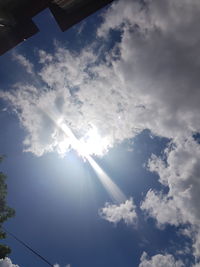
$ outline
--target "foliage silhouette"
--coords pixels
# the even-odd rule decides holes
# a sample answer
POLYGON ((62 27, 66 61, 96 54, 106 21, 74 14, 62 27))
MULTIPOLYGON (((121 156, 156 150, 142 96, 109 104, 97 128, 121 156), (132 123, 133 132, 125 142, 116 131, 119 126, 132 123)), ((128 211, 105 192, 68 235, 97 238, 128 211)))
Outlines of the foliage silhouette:
MULTIPOLYGON (((14 216, 15 214, 15 213, 14 209, 13 209, 6 205, 8 204, 6 203, 7 189, 6 180, 7 176, 2 172, 0 172, 0 239, 4 239, 6 237, 6 233, 4 232, 2 228, 2 224, 8 219, 14 216)), ((3 244, 0 244, 0 258, 4 258, 9 254, 11 253, 11 249, 7 246, 3 244)), ((0 155, 0 163, 2 162, 5 157, 6 156, 0 155)))

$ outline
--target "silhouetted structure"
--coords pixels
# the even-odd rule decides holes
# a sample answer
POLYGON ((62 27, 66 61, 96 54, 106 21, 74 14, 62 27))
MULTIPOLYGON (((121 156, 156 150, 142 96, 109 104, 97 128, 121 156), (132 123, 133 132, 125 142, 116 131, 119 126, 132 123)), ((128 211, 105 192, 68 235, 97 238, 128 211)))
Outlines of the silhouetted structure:
POLYGON ((38 32, 39 30, 32 20, 33 17, 46 8, 50 8, 51 11, 62 31, 64 31, 68 29, 72 26, 104 6, 112 2, 114 0, 0 0, 0 55, 1 55, 21 42, 32 36, 38 32))

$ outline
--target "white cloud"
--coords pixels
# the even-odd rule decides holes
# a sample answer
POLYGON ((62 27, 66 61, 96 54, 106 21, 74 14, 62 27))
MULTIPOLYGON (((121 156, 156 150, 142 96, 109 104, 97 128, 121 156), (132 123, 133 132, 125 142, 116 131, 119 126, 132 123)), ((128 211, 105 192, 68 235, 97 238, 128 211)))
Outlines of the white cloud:
POLYGON ((32 63, 24 56, 20 54, 13 53, 13 59, 14 59, 20 64, 24 67, 27 72, 27 73, 32 74, 34 73, 34 67, 32 63))
POLYGON ((110 31, 112 30, 116 30, 123 31, 134 25, 136 22, 144 27, 146 27, 147 20, 149 22, 148 14, 143 10, 141 10, 142 6, 140 2, 138 1, 131 0, 128 0, 124 1, 115 1, 107 11, 102 16, 104 21, 98 29, 96 34, 100 37, 106 38, 110 31))
MULTIPOLYGON (((0 259, 0 267, 19 267, 19 265, 16 265, 12 263, 11 259, 6 257, 5 259, 0 259)), ((60 267, 60 265, 59 264, 55 264, 54 267, 60 267)), ((72 265, 68 264, 67 263, 66 267, 70 267, 72 265)))
POLYGON ((127 225, 131 225, 131 224, 135 225, 137 221, 137 217, 136 210, 135 212, 136 207, 134 203, 132 198, 130 199, 125 201, 125 203, 122 203, 118 205, 114 204, 106 203, 104 207, 99 210, 99 215, 104 219, 112 223, 116 223, 115 224, 121 221, 124 221, 127 225))
POLYGON ((17 265, 13 264, 10 258, 6 258, 4 259, 0 259, 0 267, 20 267, 17 265))
POLYGON ((167 196, 160 193, 154 192, 153 190, 149 190, 146 196, 146 200, 142 203, 141 208, 146 211, 148 211, 148 213, 151 217, 156 218, 159 227, 161 227, 166 223, 178 226, 182 221, 182 217, 179 210, 175 204, 174 206, 174 200, 167 196))
POLYGON ((147 212, 149 216, 155 218, 159 226, 163 226, 167 224, 176 225, 184 225, 189 224, 190 226, 185 232, 186 235, 191 237, 193 243, 194 254, 198 260, 200 256, 200 227, 199 229, 200 221, 199 201, 200 189, 200 145, 192 138, 188 138, 183 140, 177 140, 174 145, 170 145, 165 151, 165 155, 164 159, 153 156, 149 163, 149 169, 159 175, 160 182, 169 188, 168 194, 165 194, 150 190, 147 194, 145 199, 141 206, 141 208, 147 212))
MULTIPOLYGON (((59 264, 55 264, 54 267, 60 267, 60 265, 59 264)), ((66 267, 71 267, 71 265, 69 264, 67 264, 66 267)))
POLYGON ((199 80, 198 72, 196 68, 199 64, 199 48, 198 43, 199 41, 198 26, 194 27, 195 21, 199 21, 199 17, 200 5, 199 1, 172 1, 159 1, 146 1, 147 5, 138 7, 138 1, 118 1, 108 12, 105 18, 105 23, 102 27, 108 30, 118 28, 122 29, 122 24, 124 30, 119 48, 121 57, 121 60, 113 63, 115 70, 126 83, 126 87, 130 90, 132 98, 129 98, 133 108, 135 102, 144 107, 144 109, 139 111, 132 109, 132 119, 137 127, 144 127, 149 128, 157 134, 164 136, 173 137, 192 130, 199 130, 199 116, 196 112, 199 108, 200 93, 198 88, 199 80), (133 117, 137 114, 136 118, 133 117))
POLYGON ((150 258, 148 256, 146 252, 143 252, 143 253, 140 260, 141 260, 139 267, 182 267, 184 266, 183 262, 179 260, 177 262, 175 259, 172 254, 163 254, 165 255, 159 254, 155 255, 150 258))
POLYGON ((182 214, 183 222, 190 222, 197 225, 200 221, 200 213, 198 205, 199 196, 200 192, 200 168, 199 164, 200 160, 200 145, 192 138, 188 138, 184 140, 179 140, 173 145, 166 149, 165 154, 166 162, 160 158, 156 158, 155 156, 150 160, 149 165, 150 170, 158 173, 160 180, 160 182, 169 187, 168 197, 174 202, 172 205, 177 207, 181 210, 182 214))

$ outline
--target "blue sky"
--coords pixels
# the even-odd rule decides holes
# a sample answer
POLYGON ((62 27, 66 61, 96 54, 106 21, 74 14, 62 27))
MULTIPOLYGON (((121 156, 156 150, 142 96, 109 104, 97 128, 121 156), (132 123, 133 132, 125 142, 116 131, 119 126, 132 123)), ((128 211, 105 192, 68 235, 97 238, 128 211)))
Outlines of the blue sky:
MULTIPOLYGON (((4 224, 7 228, 53 264, 57 264, 61 267, 98 267, 102 266, 129 267, 137 266, 141 267, 180 266, 198 267, 200 263, 200 214, 199 210, 200 176, 200 146, 198 140, 200 115, 199 104, 199 24, 200 3, 196 0, 189 1, 185 0, 124 1, 120 0, 94 14, 64 33, 59 28, 48 10, 41 13, 34 18, 40 32, 0 58, 0 122, 2 126, 0 133, 0 154, 6 154, 7 158, 1 165, 1 170, 8 175, 8 204, 16 210, 16 216, 4 224)), ((0 260, 1 267, 46 266, 43 262, 11 237, 4 241, 13 249, 9 259, 0 260)))

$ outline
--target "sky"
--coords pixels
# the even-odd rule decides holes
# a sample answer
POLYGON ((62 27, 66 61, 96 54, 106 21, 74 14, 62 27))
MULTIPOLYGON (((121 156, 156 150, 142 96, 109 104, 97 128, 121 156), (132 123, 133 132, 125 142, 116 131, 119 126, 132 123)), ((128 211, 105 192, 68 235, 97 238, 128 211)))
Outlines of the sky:
MULTIPOLYGON (((6 158, 1 165, 1 170, 8 175, 8 204, 16 210, 16 216, 5 223, 5 227, 56 267, 179 267, 183 266, 200 267, 200 211, 199 206, 200 184, 200 74, 200 36, 199 32, 200 16, 200 0, 119 0, 90 16, 64 33, 60 31, 48 8, 33 19, 41 31, 5 54, 0 59, 0 154, 5 154, 6 158)), ((48 265, 10 236, 3 241, 12 248, 12 252, 7 259, 0 259, 0 267, 40 267, 48 265)))

